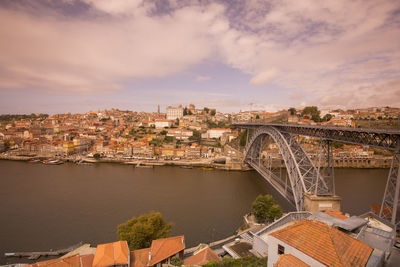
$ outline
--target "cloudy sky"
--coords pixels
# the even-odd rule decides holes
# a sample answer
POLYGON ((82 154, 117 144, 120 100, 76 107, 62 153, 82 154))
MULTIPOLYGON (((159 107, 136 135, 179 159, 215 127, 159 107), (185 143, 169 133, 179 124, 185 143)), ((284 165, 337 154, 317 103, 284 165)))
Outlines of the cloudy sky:
POLYGON ((228 0, 222 1, 172 0, 0 0, 0 113, 20 113, 43 112, 49 113, 82 112, 112 107, 142 111, 156 111, 158 103, 164 111, 167 105, 194 103, 198 106, 214 107, 225 112, 253 109, 275 110, 292 106, 316 105, 327 108, 346 108, 376 106, 400 106, 400 0, 335 0, 329 1, 301 0, 228 0))

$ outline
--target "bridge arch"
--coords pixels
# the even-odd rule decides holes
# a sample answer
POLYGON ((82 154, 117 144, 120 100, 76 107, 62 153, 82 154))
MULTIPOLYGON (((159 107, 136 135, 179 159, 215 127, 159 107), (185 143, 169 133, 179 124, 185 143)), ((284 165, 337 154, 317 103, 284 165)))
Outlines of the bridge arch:
POLYGON ((307 154, 298 142, 294 136, 288 133, 282 132, 272 126, 264 126, 257 128, 246 144, 244 161, 257 171, 283 196, 296 207, 297 211, 303 211, 304 194, 308 193, 313 194, 317 192, 322 191, 329 194, 333 190, 325 182, 323 178, 307 154), (282 155, 287 171, 290 184, 290 188, 283 184, 283 181, 265 167, 260 160, 261 156, 263 140, 266 136, 270 136, 276 143, 282 155))

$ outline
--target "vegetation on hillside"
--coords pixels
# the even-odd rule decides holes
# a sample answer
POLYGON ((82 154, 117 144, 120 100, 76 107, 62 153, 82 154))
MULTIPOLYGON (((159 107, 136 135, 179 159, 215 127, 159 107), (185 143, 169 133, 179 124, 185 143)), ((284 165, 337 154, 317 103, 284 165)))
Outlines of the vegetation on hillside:
POLYGON ((281 217, 283 215, 283 211, 279 205, 275 203, 274 199, 271 195, 267 194, 265 195, 259 195, 256 199, 252 204, 252 211, 254 215, 258 222, 263 222, 267 221, 272 222, 276 219, 281 217))
POLYGON ((118 240, 126 240, 131 251, 132 250, 146 248, 150 247, 152 240, 169 237, 172 227, 172 223, 166 223, 161 213, 152 211, 150 213, 139 216, 138 218, 134 217, 126 222, 119 225, 117 232, 118 240))

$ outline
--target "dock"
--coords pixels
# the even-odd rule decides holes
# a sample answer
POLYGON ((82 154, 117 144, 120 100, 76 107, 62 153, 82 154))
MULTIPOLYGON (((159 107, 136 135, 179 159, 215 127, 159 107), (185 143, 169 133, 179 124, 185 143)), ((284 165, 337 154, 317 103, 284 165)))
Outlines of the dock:
POLYGON ((80 242, 77 244, 64 249, 46 251, 44 252, 15 252, 5 253, 4 256, 7 257, 27 257, 31 260, 35 260, 41 257, 42 256, 58 256, 66 254, 82 246, 84 242, 80 242))

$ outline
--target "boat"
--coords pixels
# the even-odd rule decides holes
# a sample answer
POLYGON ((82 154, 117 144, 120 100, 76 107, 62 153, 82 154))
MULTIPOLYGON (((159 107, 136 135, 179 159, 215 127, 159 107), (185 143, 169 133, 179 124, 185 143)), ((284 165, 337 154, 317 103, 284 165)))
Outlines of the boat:
POLYGON ((193 169, 193 166, 189 166, 183 165, 185 166, 180 166, 180 168, 189 169, 193 169))
POLYGON ((58 159, 54 159, 54 160, 43 161, 44 164, 51 165, 56 165, 63 164, 63 161, 62 161, 58 159))
POLYGON ((152 165, 141 165, 139 162, 136 166, 136 168, 154 168, 154 166, 152 165))
POLYGON ((202 167, 202 170, 205 170, 210 171, 214 169, 211 167, 202 167))

